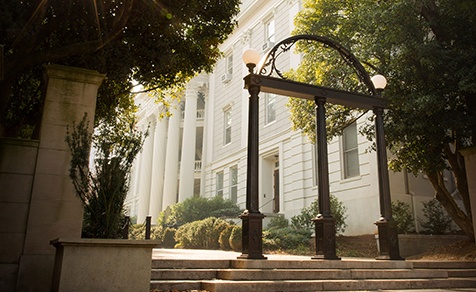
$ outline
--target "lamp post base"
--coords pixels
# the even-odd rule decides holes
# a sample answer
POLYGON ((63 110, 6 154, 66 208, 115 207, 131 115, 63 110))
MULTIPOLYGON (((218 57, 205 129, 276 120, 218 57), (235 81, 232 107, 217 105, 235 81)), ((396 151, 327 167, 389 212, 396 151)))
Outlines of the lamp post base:
POLYGON ((267 259, 262 253, 262 222, 265 215, 259 213, 250 213, 246 212, 239 216, 242 220, 242 254, 237 259, 267 259))
POLYGON ((314 259, 339 260, 341 259, 336 255, 336 249, 335 226, 335 218, 331 217, 325 217, 319 216, 311 220, 315 223, 315 235, 316 255, 311 258, 314 259))
POLYGON ((400 255, 399 250, 398 235, 396 223, 395 221, 389 221, 382 219, 375 222, 378 228, 378 235, 379 249, 380 255, 375 258, 378 260, 405 260, 400 255))

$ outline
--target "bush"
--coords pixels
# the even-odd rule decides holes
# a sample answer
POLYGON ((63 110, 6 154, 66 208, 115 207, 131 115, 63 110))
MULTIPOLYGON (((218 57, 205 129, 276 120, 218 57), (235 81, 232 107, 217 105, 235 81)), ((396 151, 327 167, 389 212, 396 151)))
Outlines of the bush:
POLYGON ((141 224, 134 224, 129 227, 129 239, 140 240, 145 239, 145 225, 141 224))
POLYGON ((411 213, 409 204, 400 201, 396 201, 391 203, 391 206, 394 220, 396 220, 398 233, 402 234, 406 234, 410 232, 414 231, 414 219, 411 213))
POLYGON ((220 197, 207 198, 201 197, 192 197, 174 205, 169 209, 160 213, 158 221, 158 224, 164 226, 180 226, 184 224, 204 219, 210 217, 237 217, 241 212, 238 205, 234 203, 230 200, 226 200, 220 197))
POLYGON ((218 241, 220 245, 220 249, 225 250, 230 250, 232 249, 230 245, 230 239, 232 231, 235 226, 234 224, 229 224, 220 234, 219 239, 218 241))
POLYGON ((288 220, 282 216, 277 216, 279 217, 275 217, 271 218, 269 223, 268 224, 266 229, 281 228, 285 228, 289 226, 289 220, 288 220))
POLYGON ((220 235, 227 227, 231 225, 231 224, 222 219, 218 219, 214 217, 210 217, 205 219, 184 224, 176 231, 175 235, 176 247, 181 248, 195 248, 218 249, 220 245, 219 241, 220 235))
POLYGON ((421 225, 424 229, 423 233, 438 235, 444 234, 448 231, 451 231, 451 226, 452 220, 450 216, 446 212, 441 205, 435 198, 433 200, 423 203, 423 209, 425 220, 418 218, 421 225))
POLYGON ((168 228, 165 228, 161 239, 163 248, 173 248, 176 244, 176 242, 174 238, 177 230, 174 228, 166 227, 168 228))
MULTIPOLYGON (((319 213, 318 202, 318 198, 311 203, 311 206, 303 208, 300 215, 293 216, 291 219, 291 224, 293 228, 300 229, 309 230, 311 233, 314 229, 314 222, 311 220, 316 217, 319 213)), ((332 216, 336 219, 336 233, 340 234, 344 233, 347 226, 345 222, 347 217, 346 213, 347 209, 338 199, 338 198, 331 194, 330 199, 330 207, 332 216)))
POLYGON ((233 229, 230 236, 229 243, 233 251, 239 252, 242 251, 242 227, 237 225, 236 224, 233 228, 233 229))
MULTIPOLYGON (((145 239, 146 228, 145 224, 134 224, 129 226, 129 234, 128 238, 130 239, 141 240, 145 239)), ((151 233, 150 238, 153 240, 163 241, 162 240, 164 229, 162 226, 151 226, 151 233)))
POLYGON ((263 232, 263 247, 268 250, 293 250, 297 249, 301 250, 305 248, 309 249, 309 241, 311 237, 311 231, 304 229, 298 229, 291 227, 285 227, 283 228, 274 228, 268 229, 263 232))

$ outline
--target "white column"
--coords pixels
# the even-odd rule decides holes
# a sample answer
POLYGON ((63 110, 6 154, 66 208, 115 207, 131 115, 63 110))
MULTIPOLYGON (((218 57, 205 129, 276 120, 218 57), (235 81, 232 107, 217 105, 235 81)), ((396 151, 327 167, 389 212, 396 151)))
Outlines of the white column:
POLYGON ((137 219, 137 223, 139 224, 143 223, 149 211, 150 195, 150 185, 151 181, 152 165, 153 151, 155 131, 156 121, 156 117, 152 117, 148 118, 148 122, 150 123, 149 134, 145 141, 143 148, 142 157, 139 181, 139 192, 138 194, 139 198, 139 202, 137 219))
POLYGON ((179 198, 179 202, 181 202, 188 198, 192 197, 194 194, 194 175, 195 165, 196 143, 196 128, 197 106, 197 86, 192 85, 188 86, 186 91, 185 108, 185 113, 183 129, 182 150, 180 170, 179 198))
POLYGON ((158 121, 155 129, 154 140, 154 144, 152 166, 151 186, 150 195, 150 200, 149 213, 152 217, 152 222, 154 225, 157 220, 158 215, 162 209, 163 193, 164 182, 165 164, 166 145, 167 123, 168 122, 164 119, 158 121))
POLYGON ((180 123, 181 118, 180 107, 177 101, 172 103, 170 111, 171 111, 172 115, 169 120, 167 143, 165 165, 164 185, 162 209, 164 209, 176 203, 177 203, 177 196, 179 155, 179 145, 180 123))
POLYGON ((214 74, 210 74, 207 78, 208 82, 208 87, 205 93, 205 111, 203 131, 201 168, 200 189, 200 196, 206 197, 206 174, 209 157, 211 157, 211 153, 208 152, 212 150, 212 135, 209 134, 213 132, 213 105, 214 87, 215 83, 213 82, 214 74))

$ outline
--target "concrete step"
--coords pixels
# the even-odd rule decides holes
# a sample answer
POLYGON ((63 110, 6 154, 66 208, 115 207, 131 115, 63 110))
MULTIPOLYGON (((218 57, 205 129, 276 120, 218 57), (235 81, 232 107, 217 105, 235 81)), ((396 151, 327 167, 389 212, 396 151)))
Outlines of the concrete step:
POLYGON ((223 269, 230 268, 231 266, 230 260, 192 260, 170 259, 156 259, 152 261, 152 269, 166 269, 171 267, 175 268, 204 269, 223 269))
POLYGON ((443 262, 421 261, 388 261, 356 259, 349 259, 333 261, 324 260, 197 260, 160 259, 153 261, 151 289, 155 291, 173 291, 196 290, 236 292, 243 291, 350 291, 365 290, 390 290, 476 288, 476 262, 443 262))
POLYGON ((152 280, 160 279, 175 280, 208 280, 217 278, 217 270, 213 269, 152 269, 151 276, 152 280))
POLYGON ((357 291, 362 290, 366 291, 371 290, 401 290, 424 289, 449 289, 458 288, 463 289, 476 287, 476 279, 467 279, 463 278, 455 279, 407 279, 377 280, 373 279, 351 280, 298 280, 276 281, 242 281, 220 280, 212 280, 199 282, 181 281, 151 281, 151 290, 162 291, 185 290, 204 290, 212 292, 227 292, 272 291, 357 291))
POLYGON ((290 260, 231 260, 231 267, 237 269, 279 269, 283 268, 292 269, 378 269, 396 269, 413 268, 412 263, 407 261, 365 260, 349 260, 300 260, 296 261, 290 260))
POLYGON ((330 279, 398 279, 404 278, 408 279, 415 278, 448 278, 448 273, 446 270, 410 269, 308 269, 304 270, 286 269, 230 269, 226 270, 218 270, 216 278, 227 280, 307 280, 330 279))

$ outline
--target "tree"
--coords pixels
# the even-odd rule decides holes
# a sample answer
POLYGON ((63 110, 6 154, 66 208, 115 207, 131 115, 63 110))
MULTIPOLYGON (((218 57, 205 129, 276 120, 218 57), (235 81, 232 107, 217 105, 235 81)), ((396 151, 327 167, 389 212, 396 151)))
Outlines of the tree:
POLYGON ((211 70, 214 63, 221 56, 218 47, 232 31, 236 23, 233 19, 239 11, 239 0, 161 0, 157 1, 135 0, 104 0, 100 1, 76 0, 35 0, 27 1, 5 0, 0 2, 0 44, 4 46, 4 80, 0 80, 0 136, 19 136, 19 132, 26 123, 34 128, 42 101, 41 94, 42 68, 44 64, 55 63, 91 69, 107 74, 107 79, 99 89, 97 116, 102 117, 110 116, 113 108, 118 104, 128 108, 132 102, 130 94, 133 79, 148 89, 157 88, 162 89, 185 81, 198 72, 211 70))
MULTIPOLYGON (((329 0, 305 1, 304 8, 295 19, 296 27, 294 34, 312 34, 326 36, 339 42, 352 51, 371 74, 380 73, 387 77, 389 85, 384 94, 391 104, 385 119, 385 125, 387 145, 393 154, 390 165, 393 170, 399 171, 405 168, 415 175, 422 172, 426 174, 434 187, 436 199, 440 202, 459 227, 474 241, 470 200, 464 161, 459 149, 476 144, 476 16, 473 12, 476 8, 476 2, 469 0, 417 0, 413 1, 399 0, 384 1, 362 0, 333 1, 329 0), (462 210, 443 181, 443 170, 451 170, 464 206, 462 210)), ((305 53, 300 67, 288 76, 300 81, 353 91, 366 91, 351 68, 335 53, 325 48, 316 48, 315 44, 303 43, 296 46, 299 52, 305 53)), ((302 130, 313 138, 312 104, 297 100, 290 100, 290 106, 295 128, 302 130)), ((349 121, 360 115, 358 111, 336 106, 329 108, 328 119, 329 137, 339 134, 349 121)), ((372 122, 360 131, 371 139, 373 135, 372 122)))
POLYGON ((71 159, 69 176, 72 180, 76 194, 80 199, 84 206, 83 237, 102 238, 120 238, 124 202, 129 188, 130 176, 130 171, 135 157, 142 147, 146 134, 134 129, 135 124, 133 119, 127 118, 127 115, 119 115, 115 123, 102 122, 96 129, 94 134, 89 134, 88 130, 89 126, 86 121, 86 114, 82 121, 75 125, 72 131, 67 134, 66 141, 71 151, 71 159), (97 152, 94 159, 94 167, 90 168, 89 161, 91 143, 97 152))

